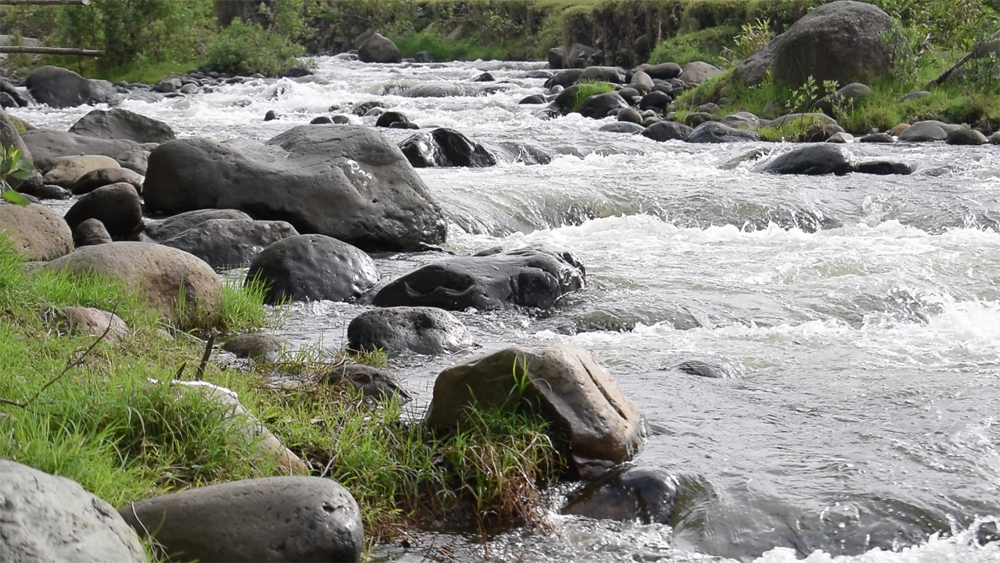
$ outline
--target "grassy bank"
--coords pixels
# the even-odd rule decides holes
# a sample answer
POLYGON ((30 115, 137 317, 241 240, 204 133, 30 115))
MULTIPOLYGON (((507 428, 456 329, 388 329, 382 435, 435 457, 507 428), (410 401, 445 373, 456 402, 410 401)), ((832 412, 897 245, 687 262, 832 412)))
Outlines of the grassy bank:
MULTIPOLYGON (((113 280, 69 279, 63 274, 29 268, 0 243, 0 374, 0 456, 73 480, 115 505, 203 485, 284 473, 272 454, 261 450, 239 428, 247 421, 231 420, 229 408, 209 400, 199 393, 181 393, 171 380, 192 378, 201 359, 204 343, 168 325, 141 298, 113 280), (115 311, 131 328, 130 336, 118 342, 70 332, 56 320, 55 309, 73 304, 115 311)), ((531 522, 539 516, 539 486, 555 478, 562 466, 544 423, 532 415, 472 410, 466 423, 451 435, 434 435, 397 401, 375 402, 349 386, 328 385, 322 380, 346 358, 330 361, 300 355, 277 364, 235 368, 209 361, 202 380, 237 391, 242 404, 310 465, 312 474, 335 479, 349 489, 362 507, 368 541, 391 537, 402 528, 442 522, 472 528, 531 522), (292 391, 268 386, 269 374, 291 374, 303 384, 292 391)), ((225 318, 214 321, 228 332, 246 331, 268 321, 260 292, 246 292, 235 285, 226 290, 225 318)), ((385 362, 383 354, 368 359, 385 362)))

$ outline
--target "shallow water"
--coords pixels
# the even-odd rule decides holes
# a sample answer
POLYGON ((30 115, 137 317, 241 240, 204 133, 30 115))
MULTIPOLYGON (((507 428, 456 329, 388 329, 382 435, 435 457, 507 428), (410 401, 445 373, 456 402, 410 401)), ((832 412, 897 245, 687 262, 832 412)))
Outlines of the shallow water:
MULTIPOLYGON (((122 107, 165 121, 182 136, 269 138, 337 107, 378 98, 423 127, 452 126, 477 141, 529 143, 558 156, 546 166, 505 163, 492 168, 418 170, 450 220, 447 249, 462 255, 491 247, 545 243, 570 249, 587 265, 588 287, 544 314, 510 310, 459 314, 484 350, 514 343, 570 342, 590 350, 644 412, 654 432, 637 463, 665 468, 682 478, 681 500, 673 527, 615 523, 552 515, 549 530, 506 532, 481 545, 479 538, 434 534, 415 536, 410 550, 383 545, 376 556, 385 561, 705 561, 824 562, 1000 561, 1000 547, 976 545, 969 527, 1000 516, 1000 425, 996 424, 1000 358, 1000 162, 993 147, 951 147, 943 145, 848 145, 855 157, 903 161, 917 166, 913 176, 778 177, 754 174, 751 163, 729 164, 757 147, 775 155, 793 148, 784 144, 690 145, 598 132, 602 122, 571 116, 546 120, 539 106, 518 106, 517 100, 540 91, 542 80, 521 78, 543 64, 483 62, 422 66, 362 64, 321 57, 316 80, 259 80, 153 104, 128 100, 122 107), (405 88, 421 82, 460 83, 482 95, 445 98, 405 98, 405 88), (668 369, 686 359, 709 360, 729 367, 733 378, 707 380, 668 369), (486 69, 502 82, 482 84, 469 81, 486 69), (269 108, 282 116, 278 121, 261 121, 269 108)), ((364 305, 320 302, 296 304, 278 334, 298 345, 340 346, 346 339, 346 326, 364 305)), ((416 396, 416 409, 427 403, 434 376, 455 357, 400 360, 397 373, 416 396)), ((36 125, 65 129, 90 109, 30 108, 11 112, 36 125)), ((385 280, 402 274, 438 255, 382 255, 377 261, 385 280)), ((398 142, 411 132, 386 130, 398 142)), ((374 118, 350 117, 372 126, 374 118)))

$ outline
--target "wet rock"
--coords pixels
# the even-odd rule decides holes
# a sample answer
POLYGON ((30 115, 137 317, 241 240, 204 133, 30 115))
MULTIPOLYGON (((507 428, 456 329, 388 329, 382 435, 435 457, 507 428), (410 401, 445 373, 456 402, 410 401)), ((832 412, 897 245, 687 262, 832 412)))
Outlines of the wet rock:
POLYGON ((949 132, 945 140, 946 144, 968 146, 983 145, 989 142, 987 137, 979 131, 974 129, 958 129, 949 132))
POLYGON ((33 196, 41 200, 49 199, 56 200, 64 200, 72 197, 72 192, 62 187, 50 184, 45 184, 40 181, 32 184, 24 183, 16 190, 25 195, 33 196))
POLYGON ((56 212, 42 205, 32 203, 26 206, 20 206, 0 201, 0 232, 6 235, 6 244, 10 244, 12 252, 29 260, 39 260, 46 261, 55 259, 72 252, 72 231, 61 216, 56 212))
POLYGON ((495 155, 500 160, 511 163, 519 162, 528 165, 540 165, 549 164, 552 159, 552 155, 546 151, 533 145, 529 145, 513 142, 501 142, 496 147, 497 151, 495 155))
POLYGON ((92 171, 108 168, 119 168, 118 162, 108 156, 94 155, 84 155, 82 156, 66 156, 57 158, 52 161, 51 165, 47 167, 43 179, 44 183, 56 185, 70 189, 86 174, 92 171))
POLYGON ((395 123, 399 122, 404 123, 410 123, 406 116, 401 113, 392 111, 386 111, 380 115, 376 123, 376 127, 390 127, 395 123))
POLYGON ((173 237, 206 221, 214 219, 252 220, 250 216, 244 212, 231 209, 206 209, 181 213, 159 221, 147 219, 144 234, 153 240, 158 242, 173 237))
POLYGON ((485 72, 473 78, 473 82, 491 82, 495 81, 494 77, 489 72, 485 72))
POLYGON ((103 168, 89 171, 81 176, 72 184, 72 194, 79 195, 90 193, 98 188, 113 184, 122 183, 130 184, 138 193, 141 193, 142 187, 142 178, 135 172, 129 169, 117 166, 110 168, 103 168))
POLYGON ((566 67, 571 68, 582 68, 590 66, 603 64, 603 54, 599 49, 580 43, 573 43, 566 54, 565 61, 566 67))
POLYGON ((582 69, 570 69, 556 73, 543 84, 546 89, 551 89, 557 86, 560 86, 566 88, 576 83, 580 78, 583 72, 582 69))
POLYGON ((333 124, 333 120, 328 116, 319 116, 310 121, 310 125, 316 125, 333 124))
POLYGON ((67 212, 64 217, 71 230, 75 228, 85 220, 93 218, 102 222, 113 240, 121 240, 127 238, 138 230, 142 223, 142 211, 141 204, 138 194, 132 185, 127 183, 116 183, 96 189, 80 198, 67 212))
POLYGON ((777 174, 823 175, 828 174, 843 175, 853 171, 853 165, 849 154, 839 147, 831 144, 816 144, 795 149, 774 158, 756 168, 755 172, 777 174))
POLYGON ((992 134, 989 138, 989 143, 993 145, 1000 145, 1000 132, 999 132, 992 134))
POLYGON ((653 109, 662 112, 672 101, 671 95, 655 90, 642 97, 638 105, 639 109, 653 109))
POLYGON ((431 63, 432 60, 428 51, 423 50, 417 52, 414 56, 414 62, 419 63, 431 63))
POLYGON ((684 122, 688 126, 693 128, 710 121, 721 121, 715 114, 705 112, 693 111, 686 116, 684 122))
POLYGON ((13 108, 19 107, 15 99, 6 92, 0 92, 0 108, 4 109, 13 108))
POLYGON ((668 524, 675 511, 678 493, 678 481, 666 471, 658 468, 623 465, 610 469, 596 479, 587 483, 577 491, 571 494, 566 505, 562 508, 562 513, 601 519, 648 524, 668 524))
POLYGON ((389 39, 381 35, 376 33, 363 42, 358 48, 358 57, 361 62, 370 63, 400 63, 402 59, 401 53, 397 46, 389 39))
POLYGON ((439 244, 445 240, 446 226, 440 207, 432 198, 423 182, 398 148, 376 130, 360 126, 320 127, 302 125, 293 128, 263 144, 238 139, 222 143, 200 138, 179 139, 159 146, 152 153, 144 187, 145 202, 149 210, 171 213, 216 207, 245 210, 260 220, 287 220, 301 233, 324 234, 370 250, 418 250, 425 244, 439 244))
POLYGON ((619 122, 626 122, 634 124, 641 124, 643 120, 643 116, 639 112, 632 108, 624 108, 619 110, 616 116, 619 122))
POLYGON ((598 130, 603 132, 618 133, 637 135, 642 133, 646 130, 642 125, 632 122, 620 121, 615 123, 610 123, 602 126, 598 130))
POLYGON ((553 306, 561 295, 583 288, 585 281, 584 267, 571 253, 543 248, 526 247, 518 250, 447 259, 420 268, 388 284, 375 295, 373 304, 381 307, 404 306, 425 306, 453 310, 463 310, 471 307, 481 310, 491 309, 507 305, 515 305, 545 309, 553 306))
POLYGON ((520 105, 524 105, 543 104, 547 101, 544 96, 537 94, 535 95, 528 96, 522 99, 518 102, 520 105))
POLYGON ((624 71, 618 67, 596 66, 591 66, 584 69, 577 80, 579 82, 606 82, 614 84, 624 84, 624 71))
POLYGON ((685 140, 692 133, 693 129, 686 125, 680 123, 669 121, 662 121, 648 126, 642 133, 643 136, 659 142, 663 142, 671 140, 685 140))
POLYGON ((445 83, 436 83, 434 84, 418 84, 410 87, 400 92, 399 95, 414 98, 435 98, 454 97, 474 95, 480 91, 471 86, 465 87, 459 84, 445 83))
POLYGON ((16 107, 28 107, 28 102, 15 87, 10 81, 0 78, 0 92, 7 94, 10 99, 15 103, 16 107))
POLYGON ((266 122, 275 120, 279 117, 277 113, 273 110, 268 110, 265 115, 263 120, 266 122))
POLYGON ((679 77, 682 71, 681 66, 676 63, 670 62, 655 64, 657 65, 643 64, 638 66, 635 70, 644 72, 652 79, 667 80, 679 77))
POLYGON ((93 110, 81 118, 69 128, 69 132, 85 136, 108 140, 130 140, 140 143, 162 143, 174 139, 175 135, 171 127, 165 123, 124 109, 116 108, 109 110, 93 110))
POLYGON ((850 134, 845 132, 838 132, 825 141, 829 143, 841 144, 845 144, 850 143, 854 141, 854 137, 850 134))
MULTIPOLYGON (((366 115, 371 110, 377 108, 385 109, 385 105, 381 102, 376 100, 363 102, 353 107, 352 112, 355 115, 360 117, 366 115)), ((331 107, 329 111, 337 111, 337 107, 331 107)))
POLYGON ((268 246, 280 240, 300 234, 289 223, 282 221, 256 221, 245 219, 209 219, 160 242, 164 245, 182 250, 200 258, 214 268, 219 269, 237 268, 246 266, 268 246))
POLYGON ((686 137, 686 141, 692 143, 716 143, 737 142, 760 141, 760 136, 755 132, 734 128, 715 121, 708 121, 698 126, 686 137))
POLYGON ((547 58, 550 69, 561 69, 565 68, 565 51, 563 47, 555 47, 549 49, 547 58))
POLYGON ((438 128, 426 133, 419 133, 403 141, 400 145, 400 149, 412 166, 419 168, 434 167, 486 167, 496 165, 497 161, 493 154, 487 149, 454 129, 446 128, 438 128))
POLYGON ((124 563, 145 563, 147 559, 142 545, 136 532, 128 526, 110 504, 88 492, 79 484, 66 478, 50 475, 14 461, 0 460, 0 498, 5 499, 0 505, 0 560, 9 563, 88 563, 96 561, 112 561, 124 563))
POLYGON ((362 364, 347 363, 333 368, 323 377, 323 381, 331 385, 348 384, 352 385, 362 392, 364 396, 378 400, 397 398, 403 402, 411 400, 411 396, 390 373, 384 370, 362 364))
POLYGON ((724 72, 722 69, 703 61, 694 61, 686 64, 677 78, 685 82, 693 84, 700 84, 724 72))
POLYGON ((149 531, 167 553, 183 553, 185 560, 198 560, 204 563, 246 561, 296 562, 301 561, 360 561, 364 540, 359 508, 350 493, 331 479, 312 477, 270 477, 206 486, 126 505, 118 511, 133 528, 149 531))
POLYGON ((157 244, 137 242, 113 242, 106 244, 79 248, 69 256, 65 256, 49 263, 45 267, 54 271, 66 270, 75 275, 86 276, 97 274, 122 281, 132 290, 142 292, 153 307, 159 310, 166 318, 176 321, 179 317, 176 307, 179 293, 183 291, 185 302, 189 305, 197 304, 210 314, 221 299, 222 285, 212 268, 199 259, 187 253, 157 244))
POLYGON ((234 336, 223 345, 222 349, 241 358, 249 358, 266 362, 273 362, 277 361, 280 353, 286 345, 285 341, 273 335, 265 333, 252 333, 234 336))
MULTIPOLYGON (((134 141, 124 140, 107 140, 84 136, 66 132, 34 129, 25 132, 21 137, 30 150, 35 167, 43 170, 49 168, 55 159, 65 156, 102 155, 113 159, 122 154, 129 151, 141 150, 140 145, 134 141)), ((114 165, 110 164, 100 167, 109 167, 114 165)))
POLYGON ((169 94, 177 91, 183 86, 179 77, 174 77, 160 81, 152 87, 152 91, 159 93, 169 94))
POLYGON ((934 120, 927 120, 913 123, 898 135, 898 141, 903 142, 928 142, 945 140, 950 132, 962 129, 962 125, 953 125, 934 120))
POLYGON ((708 378, 726 379, 737 377, 737 370, 728 364, 713 361, 699 360, 683 360, 664 368, 667 371, 674 371, 689 375, 708 378))
POLYGON ((454 353, 468 349, 473 345, 472 336, 466 327, 452 315, 445 310, 429 307, 390 307, 366 311, 351 321, 347 331, 349 349, 368 352, 380 347, 392 355, 411 353, 427 355, 437 355, 454 353))
POLYGON ((350 123, 350 118, 344 115, 334 115, 331 119, 333 124, 341 125, 350 123))
POLYGON ((412 129, 410 130, 420 129, 419 125, 415 123, 409 122, 395 122, 389 125, 389 129, 412 129))
POLYGON ((315 300, 347 301, 355 299, 378 282, 379 274, 374 261, 362 251, 344 242, 322 235, 299 235, 282 239, 264 249, 251 263, 247 276, 248 281, 256 278, 267 285, 268 289, 265 299, 270 304, 279 303, 287 299, 294 301, 315 300))
POLYGON ((25 84, 34 99, 41 104, 46 104, 54 108, 65 108, 88 104, 112 104, 117 103, 119 97, 111 83, 104 80, 89 80, 82 77, 77 73, 63 68, 52 66, 43 66, 34 70, 28 77, 25 84))
POLYGON ((141 149, 126 151, 114 157, 121 167, 131 170, 141 175, 145 175, 148 165, 148 160, 150 151, 141 149))
POLYGON ((854 171, 858 173, 878 175, 908 175, 912 173, 913 169, 909 164, 885 161, 869 161, 855 164, 854 171))
POLYGON ((103 337, 104 341, 112 343, 118 342, 127 337, 129 333, 128 327, 122 319, 113 313, 94 308, 82 307, 62 307, 55 311, 57 322, 63 330, 70 332, 77 332, 92 336, 103 337))
POLYGON ((864 136, 858 141, 864 143, 895 143, 896 140, 891 134, 883 132, 873 133, 864 136))
POLYGON ((99 219, 91 218, 83 221, 73 229, 73 242, 76 247, 90 246, 109 243, 112 242, 112 238, 103 224, 99 219))
POLYGON ((612 466, 629 460, 638 453, 646 437, 645 423, 638 408, 622 392, 613 378, 584 350, 568 344, 536 348, 513 347, 482 355, 468 357, 440 373, 435 382, 433 397, 424 422, 433 428, 453 428, 473 401, 481 407, 502 406, 509 408, 524 408, 525 404, 534 405, 538 412, 550 421, 555 439, 568 441, 572 467, 583 478, 594 478, 612 466), (519 400, 511 400, 511 390, 523 386, 524 391, 519 400))
POLYGON ((579 107, 578 112, 585 117, 596 119, 603 119, 609 115, 616 114, 618 110, 629 107, 628 103, 616 92, 608 92, 606 93, 591 95, 584 100, 579 107))
POLYGON ((294 65, 283 72, 281 76, 288 78, 299 78, 314 75, 314 72, 310 69, 303 65, 294 65))

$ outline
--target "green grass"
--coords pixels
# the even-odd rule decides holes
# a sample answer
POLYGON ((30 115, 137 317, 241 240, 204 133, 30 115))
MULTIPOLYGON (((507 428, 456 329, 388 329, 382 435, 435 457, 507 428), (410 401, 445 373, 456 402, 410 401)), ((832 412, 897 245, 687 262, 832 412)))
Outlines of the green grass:
POLYGON ((570 104, 570 111, 575 112, 579 110, 584 101, 591 96, 615 91, 615 87, 611 83, 599 81, 582 81, 574 85, 575 89, 570 104))
POLYGON ((461 61, 482 60, 506 60, 524 58, 523 48, 512 47, 502 44, 486 44, 475 39, 468 39, 450 40, 433 31, 423 31, 407 34, 394 41, 404 57, 412 57, 421 51, 428 51, 432 61, 446 61, 457 60, 461 61), (515 51, 522 51, 519 55, 515 51))
POLYGON ((203 65, 203 61, 193 60, 178 62, 169 61, 138 64, 131 66, 107 69, 101 67, 97 59, 81 57, 49 56, 44 56, 32 67, 48 64, 64 67, 77 72, 87 78, 93 78, 104 79, 115 84, 120 81, 139 82, 149 84, 154 84, 171 76, 193 72, 203 65))
POLYGON ((718 26, 672 37, 658 44, 651 53, 649 63, 656 64, 667 62, 674 62, 682 66, 693 61, 703 61, 720 66, 726 62, 719 56, 724 48, 731 45, 739 29, 733 26, 718 26))

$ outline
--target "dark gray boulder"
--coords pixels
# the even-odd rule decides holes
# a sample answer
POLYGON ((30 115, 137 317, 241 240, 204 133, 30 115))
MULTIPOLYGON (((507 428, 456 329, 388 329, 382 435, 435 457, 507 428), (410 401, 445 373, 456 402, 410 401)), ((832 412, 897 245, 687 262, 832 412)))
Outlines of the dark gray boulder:
POLYGON ((666 371, 678 372, 682 374, 714 379, 727 379, 737 377, 738 371, 732 366, 727 363, 709 360, 688 359, 677 362, 665 368, 666 371))
POLYGON ((582 68, 592 66, 598 66, 604 64, 604 57, 602 51, 593 47, 580 43, 574 43, 570 48, 566 56, 566 66, 570 68, 582 68))
POLYGON ((643 136, 659 142, 663 142, 671 140, 685 140, 692 133, 693 129, 685 124, 669 121, 662 121, 648 126, 642 133, 643 136))
POLYGON ((138 194, 132 185, 127 183, 116 183, 98 188, 80 198, 66 213, 64 218, 71 230, 75 230, 81 223, 88 219, 96 219, 103 223, 113 240, 121 240, 125 239, 138 230, 142 223, 142 213, 141 204, 138 194))
POLYGON ((32 161, 36 168, 45 169, 49 167, 54 159, 65 156, 96 155, 106 156, 113 159, 128 151, 143 150, 137 142, 126 140, 107 140, 90 137, 67 132, 38 129, 31 129, 20 136, 30 150, 32 157, 32 161))
POLYGON ((126 168, 115 167, 117 168, 105 168, 93 170, 86 173, 77 180, 72 187, 72 194, 79 195, 89 193, 98 188, 108 185, 118 183, 127 183, 133 186, 137 192, 141 193, 142 187, 142 178, 135 172, 126 168))
POLYGON ((780 174, 820 175, 830 174, 843 175, 853 171, 853 165, 850 155, 839 146, 832 144, 815 144, 795 149, 780 155, 757 167, 754 171, 763 173, 780 174))
POLYGON ((45 184, 41 182, 33 182, 29 183, 22 183, 16 190, 25 195, 33 196, 41 200, 49 199, 60 200, 69 199, 73 195, 71 191, 56 185, 50 184, 45 184))
POLYGON ((52 66, 44 66, 33 70, 24 83, 34 99, 41 104, 46 104, 54 108, 67 108, 87 104, 91 105, 104 103, 109 104, 117 103, 119 97, 112 84, 104 80, 93 80, 85 79, 75 72, 63 68, 52 66))
POLYGON ((857 81, 868 83, 887 74, 891 68, 893 44, 883 39, 891 24, 891 17, 875 5, 851 0, 842 0, 821 5, 796 22, 784 33, 778 36, 765 47, 740 63, 734 75, 746 84, 752 85, 761 83, 769 69, 776 80, 798 87, 810 76, 820 85, 826 80, 834 80, 843 85, 857 81))
POLYGON ((309 561, 359 562, 365 545, 360 510, 349 492, 333 480, 324 478, 283 476, 238 481, 195 488, 122 506, 118 512, 132 527, 152 536, 167 554, 183 553, 184 561, 197 559, 203 563, 246 561, 292 562, 309 561))
POLYGON ((896 139, 891 134, 884 132, 874 133, 868 134, 859 139, 859 142, 864 143, 895 143, 896 139))
POLYGON ((72 234, 74 246, 78 248, 85 246, 90 246, 109 243, 112 242, 112 238, 103 224, 99 219, 91 218, 83 221, 77 225, 72 234))
POLYGON ((648 524, 668 524, 675 511, 678 493, 678 484, 676 479, 663 469, 623 465, 614 467, 570 494, 562 513, 601 519, 648 524))
POLYGON ((438 128, 426 133, 418 133, 404 140, 400 145, 400 149, 412 166, 419 168, 434 167, 487 167, 496 165, 497 161, 493 154, 487 149, 456 130, 448 128, 438 128))
POLYGON ((319 125, 332 124, 334 123, 331 117, 327 116, 319 116, 310 121, 310 125, 319 125))
POLYGON ((108 140, 130 140, 140 143, 163 143, 174 139, 175 135, 171 127, 165 123, 124 109, 117 108, 106 111, 102 110, 93 110, 81 118, 69 128, 69 132, 86 136, 108 140))
POLYGON ((347 301, 353 300, 372 287, 379 281, 379 273, 373 260, 361 250, 339 240, 322 235, 311 234, 287 237, 265 248, 251 263, 247 275, 248 282, 255 279, 267 285, 266 302, 272 304, 284 301, 320 300, 347 301))
POLYGON ((0 92, 6 93, 15 103, 19 107, 28 107, 28 102, 15 87, 11 82, 3 78, 0 78, 0 92))
POLYGON ((445 310, 431 307, 389 307, 366 311, 351 321, 347 331, 349 349, 360 351, 369 351, 379 347, 392 355, 411 353, 427 355, 438 355, 458 352, 468 349, 473 345, 472 336, 466 327, 457 319, 445 310))
POLYGON ((644 64, 638 66, 635 70, 644 72, 652 79, 667 80, 679 77, 682 71, 681 66, 673 62, 666 62, 654 65, 644 64))
POLYGON ((179 139, 159 146, 152 152, 144 186, 144 198, 149 211, 172 213, 211 208, 244 210, 258 219, 288 221, 301 233, 324 234, 368 250, 419 250, 426 244, 438 244, 445 241, 446 226, 440 207, 432 198, 423 182, 398 148, 376 130, 361 126, 319 127, 304 125, 293 128, 263 144, 245 140, 235 140, 222 143, 200 138, 179 139))
POLYGON ((760 136, 756 132, 730 127, 719 122, 715 121, 708 121, 698 126, 687 136, 686 141, 693 143, 716 143, 737 142, 760 141, 760 136))
POLYGON ((403 60, 401 53, 397 46, 389 39, 381 35, 376 33, 363 42, 358 49, 358 57, 361 62, 370 63, 399 63, 403 60))
POLYGON ((945 140, 946 144, 953 145, 974 146, 987 144, 989 141, 985 135, 979 131, 974 129, 959 129, 949 132, 945 140))
POLYGON ((278 241, 299 234, 290 223, 282 221, 256 221, 244 219, 210 219, 169 238, 160 241, 161 244, 182 250, 200 258, 216 269, 227 269, 247 266, 264 248, 278 241))
POLYGON ((545 81, 544 86, 546 89, 550 89, 556 86, 560 86, 566 88, 576 83, 584 71, 581 69, 568 69, 555 74, 545 81))
POLYGON ((346 384, 351 385, 361 391, 364 396, 377 400, 384 400, 396 397, 405 402, 411 399, 410 393, 405 390, 391 373, 385 370, 365 365, 353 363, 348 363, 334 367, 322 377, 322 381, 328 384, 335 385, 346 384))
POLYGON ((491 309, 507 305, 515 305, 545 309, 552 307, 562 295, 582 288, 585 284, 585 268, 570 252, 541 248, 527 247, 517 250, 446 259, 423 267, 392 282, 380 290, 374 297, 373 304, 382 307, 405 306, 425 306, 453 310, 463 310, 471 307, 481 310, 491 309))
POLYGON ((528 96, 522 99, 518 103, 521 105, 530 105, 543 104, 547 101, 543 95, 537 94, 535 95, 528 96))
POLYGON ((625 74, 624 70, 618 67, 602 66, 591 66, 583 70, 578 79, 579 82, 606 82, 614 84, 621 84, 625 82, 625 74))
POLYGON ((86 563, 98 561, 112 561, 124 563, 144 563, 147 559, 138 535, 107 502, 86 491, 79 483, 63 477, 51 475, 13 461, 0 460, 0 529, 0 561, 7 563, 86 563))
POLYGON ((855 164, 854 171, 860 173, 878 175, 909 175, 914 171, 913 167, 904 163, 885 161, 868 161, 855 164))
POLYGON ((392 111, 386 111, 379 116, 375 126, 378 127, 390 127, 396 123, 409 123, 408 119, 403 113, 392 111))
POLYGON ((565 64, 564 62, 565 52, 564 48, 560 46, 551 48, 548 51, 547 59, 550 69, 560 69, 564 68, 565 64))
POLYGON ((638 105, 639 109, 653 109, 661 112, 672 102, 672 98, 670 95, 658 90, 654 90, 643 96, 638 105))
POLYGON ((144 234, 153 240, 159 242, 173 237, 206 221, 214 219, 253 220, 249 215, 241 211, 229 209, 206 209, 181 213, 161 220, 147 219, 145 225, 144 234))
POLYGON ((597 130, 604 132, 638 135, 644 132, 645 128, 641 125, 637 123, 626 121, 613 122, 602 126, 597 130))
POLYGON ((616 114, 620 109, 629 107, 629 104, 616 92, 608 92, 606 93, 591 95, 584 100, 579 107, 578 112, 585 117, 596 119, 602 119, 612 114, 616 114))

